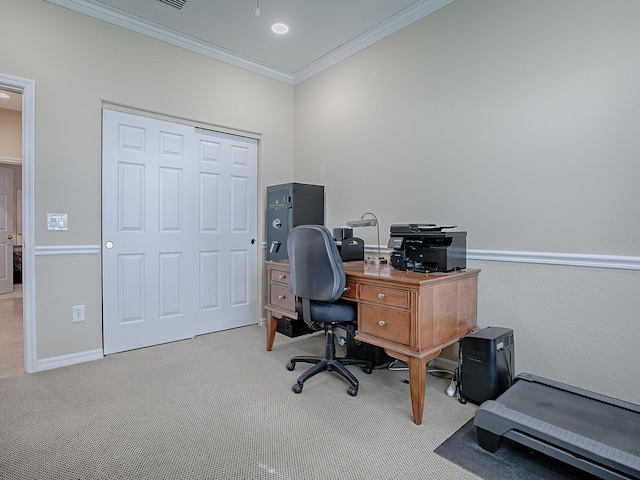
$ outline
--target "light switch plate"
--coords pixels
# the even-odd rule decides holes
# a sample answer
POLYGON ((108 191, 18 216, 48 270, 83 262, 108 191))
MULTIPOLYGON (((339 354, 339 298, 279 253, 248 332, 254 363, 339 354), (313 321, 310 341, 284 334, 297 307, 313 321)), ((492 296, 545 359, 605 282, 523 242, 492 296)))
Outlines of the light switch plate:
POLYGON ((52 231, 67 231, 68 227, 67 214, 51 213, 47 213, 47 230, 52 231))

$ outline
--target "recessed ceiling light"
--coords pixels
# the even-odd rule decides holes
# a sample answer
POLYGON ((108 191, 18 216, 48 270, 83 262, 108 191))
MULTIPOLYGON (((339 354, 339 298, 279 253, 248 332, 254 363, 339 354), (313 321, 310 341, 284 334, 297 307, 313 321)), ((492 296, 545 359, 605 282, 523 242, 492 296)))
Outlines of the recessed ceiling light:
POLYGON ((279 34, 284 34, 288 32, 289 28, 288 26, 282 23, 274 23, 271 28, 274 33, 279 34))
POLYGON ((11 97, 7 94, 3 92, 0 92, 0 98, 7 99, 11 97))

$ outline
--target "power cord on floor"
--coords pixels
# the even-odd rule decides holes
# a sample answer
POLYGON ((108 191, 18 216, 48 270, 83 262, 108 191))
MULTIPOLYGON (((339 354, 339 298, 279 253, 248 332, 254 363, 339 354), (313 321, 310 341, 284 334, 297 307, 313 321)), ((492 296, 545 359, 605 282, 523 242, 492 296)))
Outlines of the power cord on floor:
MULTIPOLYGON (((457 388, 457 377, 456 372, 446 370, 438 369, 427 369, 427 374, 429 374, 439 378, 450 379, 452 380, 449 386, 446 391, 448 396, 453 396, 457 388), (452 387, 453 384, 453 391, 450 395, 449 392, 452 387)), ((391 371, 408 371, 408 365, 404 362, 400 360, 396 359, 388 364, 387 369, 391 371)), ((409 383, 409 380, 404 380, 403 383, 409 383)))
MULTIPOLYGON (((390 370, 394 372, 401 372, 409 370, 409 366, 404 361, 396 359, 387 365, 387 370, 390 370)), ((455 375, 455 373, 448 370, 427 369, 427 373, 435 377, 442 378, 453 378, 455 375)))

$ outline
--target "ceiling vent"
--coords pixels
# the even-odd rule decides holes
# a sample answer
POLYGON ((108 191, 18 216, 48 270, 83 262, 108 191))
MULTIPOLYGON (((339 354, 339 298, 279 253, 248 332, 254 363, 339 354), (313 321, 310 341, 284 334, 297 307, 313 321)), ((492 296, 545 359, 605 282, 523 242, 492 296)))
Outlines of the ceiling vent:
POLYGON ((187 0, 153 0, 156 2, 177 10, 181 10, 187 2, 187 0))

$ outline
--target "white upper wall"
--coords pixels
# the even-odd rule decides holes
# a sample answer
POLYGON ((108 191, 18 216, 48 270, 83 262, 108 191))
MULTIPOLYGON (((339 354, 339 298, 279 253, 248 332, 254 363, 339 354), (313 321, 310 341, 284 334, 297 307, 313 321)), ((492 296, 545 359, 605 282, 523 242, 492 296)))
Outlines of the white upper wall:
MULTIPOLYGON (((542 0, 538 1, 459 0, 322 73, 296 86, 295 179, 326 185, 328 224, 332 228, 372 210, 381 221, 381 243, 387 242, 390 223, 426 221, 457 225, 468 232, 468 249, 640 256, 640 203, 637 198, 640 163, 637 159, 640 148, 640 97, 637 90, 640 77, 640 2, 633 0, 596 1, 592 0, 542 0)), ((373 228, 361 230, 367 244, 375 244, 373 228)))

